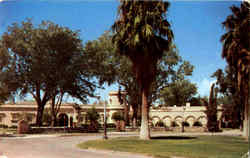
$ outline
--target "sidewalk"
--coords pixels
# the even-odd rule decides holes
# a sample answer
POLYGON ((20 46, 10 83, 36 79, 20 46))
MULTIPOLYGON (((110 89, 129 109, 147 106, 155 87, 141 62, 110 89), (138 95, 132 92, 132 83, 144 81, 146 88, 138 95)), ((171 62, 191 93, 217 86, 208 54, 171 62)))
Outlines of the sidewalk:
POLYGON ((7 158, 6 155, 5 157, 1 151, 0 152, 0 158, 7 158))
MULTIPOLYGON (((81 136, 101 136, 104 134, 102 133, 57 133, 55 134, 0 134, 0 138, 5 138, 9 139, 16 138, 24 139, 29 138, 37 138, 56 137, 62 137, 81 136)), ((239 130, 238 129, 234 130, 226 131, 213 133, 207 132, 183 132, 185 133, 179 132, 151 132, 151 136, 165 135, 170 136, 189 136, 208 135, 218 135, 237 136, 241 136, 242 134, 243 133, 239 130)), ((108 137, 113 136, 138 136, 139 134, 139 132, 107 132, 108 137)), ((0 154, 1 156, 1 152, 0 154)))

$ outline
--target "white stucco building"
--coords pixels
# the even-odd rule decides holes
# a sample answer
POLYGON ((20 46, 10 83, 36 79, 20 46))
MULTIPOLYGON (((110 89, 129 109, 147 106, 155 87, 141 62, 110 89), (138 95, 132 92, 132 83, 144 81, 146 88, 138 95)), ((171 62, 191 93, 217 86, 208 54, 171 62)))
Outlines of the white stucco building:
MULTIPOLYGON (((149 115, 153 124, 155 124, 159 121, 163 121, 165 125, 170 126, 173 121, 180 125, 182 121, 187 121, 191 127, 195 121, 199 121, 204 127, 207 122, 206 114, 204 113, 206 109, 204 106, 190 106, 189 102, 185 106, 181 107, 175 107, 177 106, 169 107, 155 108, 150 108, 150 112, 149 115)), ((23 114, 27 115, 30 123, 35 123, 37 106, 35 102, 29 102, 21 102, 13 104, 9 103, 9 104, 0 105, 0 125, 16 126, 18 121, 23 114)), ((79 121, 78 123, 82 124, 86 123, 86 112, 94 106, 101 116, 99 121, 102 125, 104 116, 104 103, 100 104, 86 105, 80 105, 81 108, 79 112, 73 107, 74 103, 64 103, 61 107, 58 116, 59 124, 62 126, 72 126, 79 121), (78 119, 77 120, 78 114, 80 114, 78 119)), ((114 120, 111 119, 113 113, 117 111, 124 111, 124 105, 121 105, 118 99, 118 93, 115 91, 109 93, 109 97, 108 102, 106 106, 107 118, 107 123, 114 123, 114 120)), ((218 120, 220 120, 222 112, 222 108, 218 106, 218 120)), ((45 110, 48 110, 50 107, 49 103, 45 106, 45 110)), ((132 113, 132 110, 129 112, 132 113)))

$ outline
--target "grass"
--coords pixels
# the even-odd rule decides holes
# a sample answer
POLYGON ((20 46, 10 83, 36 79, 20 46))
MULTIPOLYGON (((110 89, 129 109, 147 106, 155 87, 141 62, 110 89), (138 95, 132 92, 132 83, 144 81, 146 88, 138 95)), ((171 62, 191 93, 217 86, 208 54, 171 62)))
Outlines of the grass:
POLYGON ((147 141, 140 140, 136 137, 122 138, 117 138, 106 140, 100 140, 88 141, 84 143, 79 144, 78 147, 86 149, 89 148, 101 149, 119 151, 125 152, 140 153, 148 155, 159 158, 170 158, 170 156, 178 156, 188 158, 241 158, 242 155, 247 152, 248 148, 248 143, 244 139, 240 137, 224 136, 199 136, 195 137, 175 136, 167 136, 165 137, 153 137, 151 140, 147 141))

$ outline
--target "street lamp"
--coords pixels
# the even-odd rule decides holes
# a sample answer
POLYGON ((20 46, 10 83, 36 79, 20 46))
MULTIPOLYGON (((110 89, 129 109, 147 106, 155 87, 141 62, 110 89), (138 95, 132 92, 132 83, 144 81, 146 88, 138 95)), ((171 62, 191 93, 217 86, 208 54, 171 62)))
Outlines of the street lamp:
POLYGON ((104 134, 103 139, 108 139, 107 135, 106 124, 106 104, 107 104, 105 100, 104 105, 104 134))
POLYGON ((184 113, 186 108, 187 107, 183 106, 183 113, 182 126, 182 131, 184 134, 184 123, 185 125, 184 118, 184 113))

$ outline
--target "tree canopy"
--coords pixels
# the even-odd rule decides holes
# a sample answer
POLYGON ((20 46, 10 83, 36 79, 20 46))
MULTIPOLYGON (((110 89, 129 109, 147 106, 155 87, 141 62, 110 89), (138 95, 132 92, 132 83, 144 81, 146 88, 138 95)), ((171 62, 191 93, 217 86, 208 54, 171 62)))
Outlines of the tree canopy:
POLYGON ((193 98, 193 97, 197 92, 197 88, 195 84, 193 84, 188 80, 183 80, 181 81, 177 81, 170 83, 168 87, 164 88, 161 92, 162 98, 162 102, 163 100, 164 105, 173 106, 171 105, 181 106, 185 106, 185 104, 193 98))
POLYGON ((173 73, 172 73, 170 82, 163 88, 162 88, 160 92, 160 96, 161 104, 163 104, 166 106, 176 105, 179 106, 183 106, 194 97, 197 93, 197 89, 196 84, 191 83, 188 79, 186 79, 187 76, 191 76, 194 68, 195 67, 188 62, 189 61, 183 61, 180 56, 178 61, 178 65, 175 65, 173 73))
POLYGON ((234 68, 231 68, 227 66, 224 71, 221 69, 219 69, 211 76, 216 78, 217 79, 216 84, 218 87, 219 93, 222 95, 218 98, 218 102, 223 105, 223 109, 222 118, 223 116, 226 121, 230 121, 231 123, 231 127, 235 128, 241 126, 242 126, 243 113, 244 109, 243 103, 244 99, 240 94, 237 84, 236 72, 234 68))
POLYGON ((37 125, 41 125, 43 109, 47 102, 51 99, 55 99, 58 94, 63 94, 67 93, 79 99, 83 102, 87 102, 87 96, 94 96, 94 91, 97 86, 97 84, 93 77, 97 77, 93 67, 93 63, 89 59, 90 55, 85 53, 83 50, 82 40, 80 39, 78 31, 73 31, 66 27, 62 27, 49 21, 44 21, 38 26, 33 25, 30 19, 19 24, 15 23, 8 27, 8 31, 4 33, 0 42, 2 46, 0 52, 0 54, 5 57, 0 59, 3 66, 1 66, 0 78, 1 84, 6 85, 11 93, 17 93, 23 96, 27 94, 31 94, 37 103, 38 107, 37 116, 37 125))

